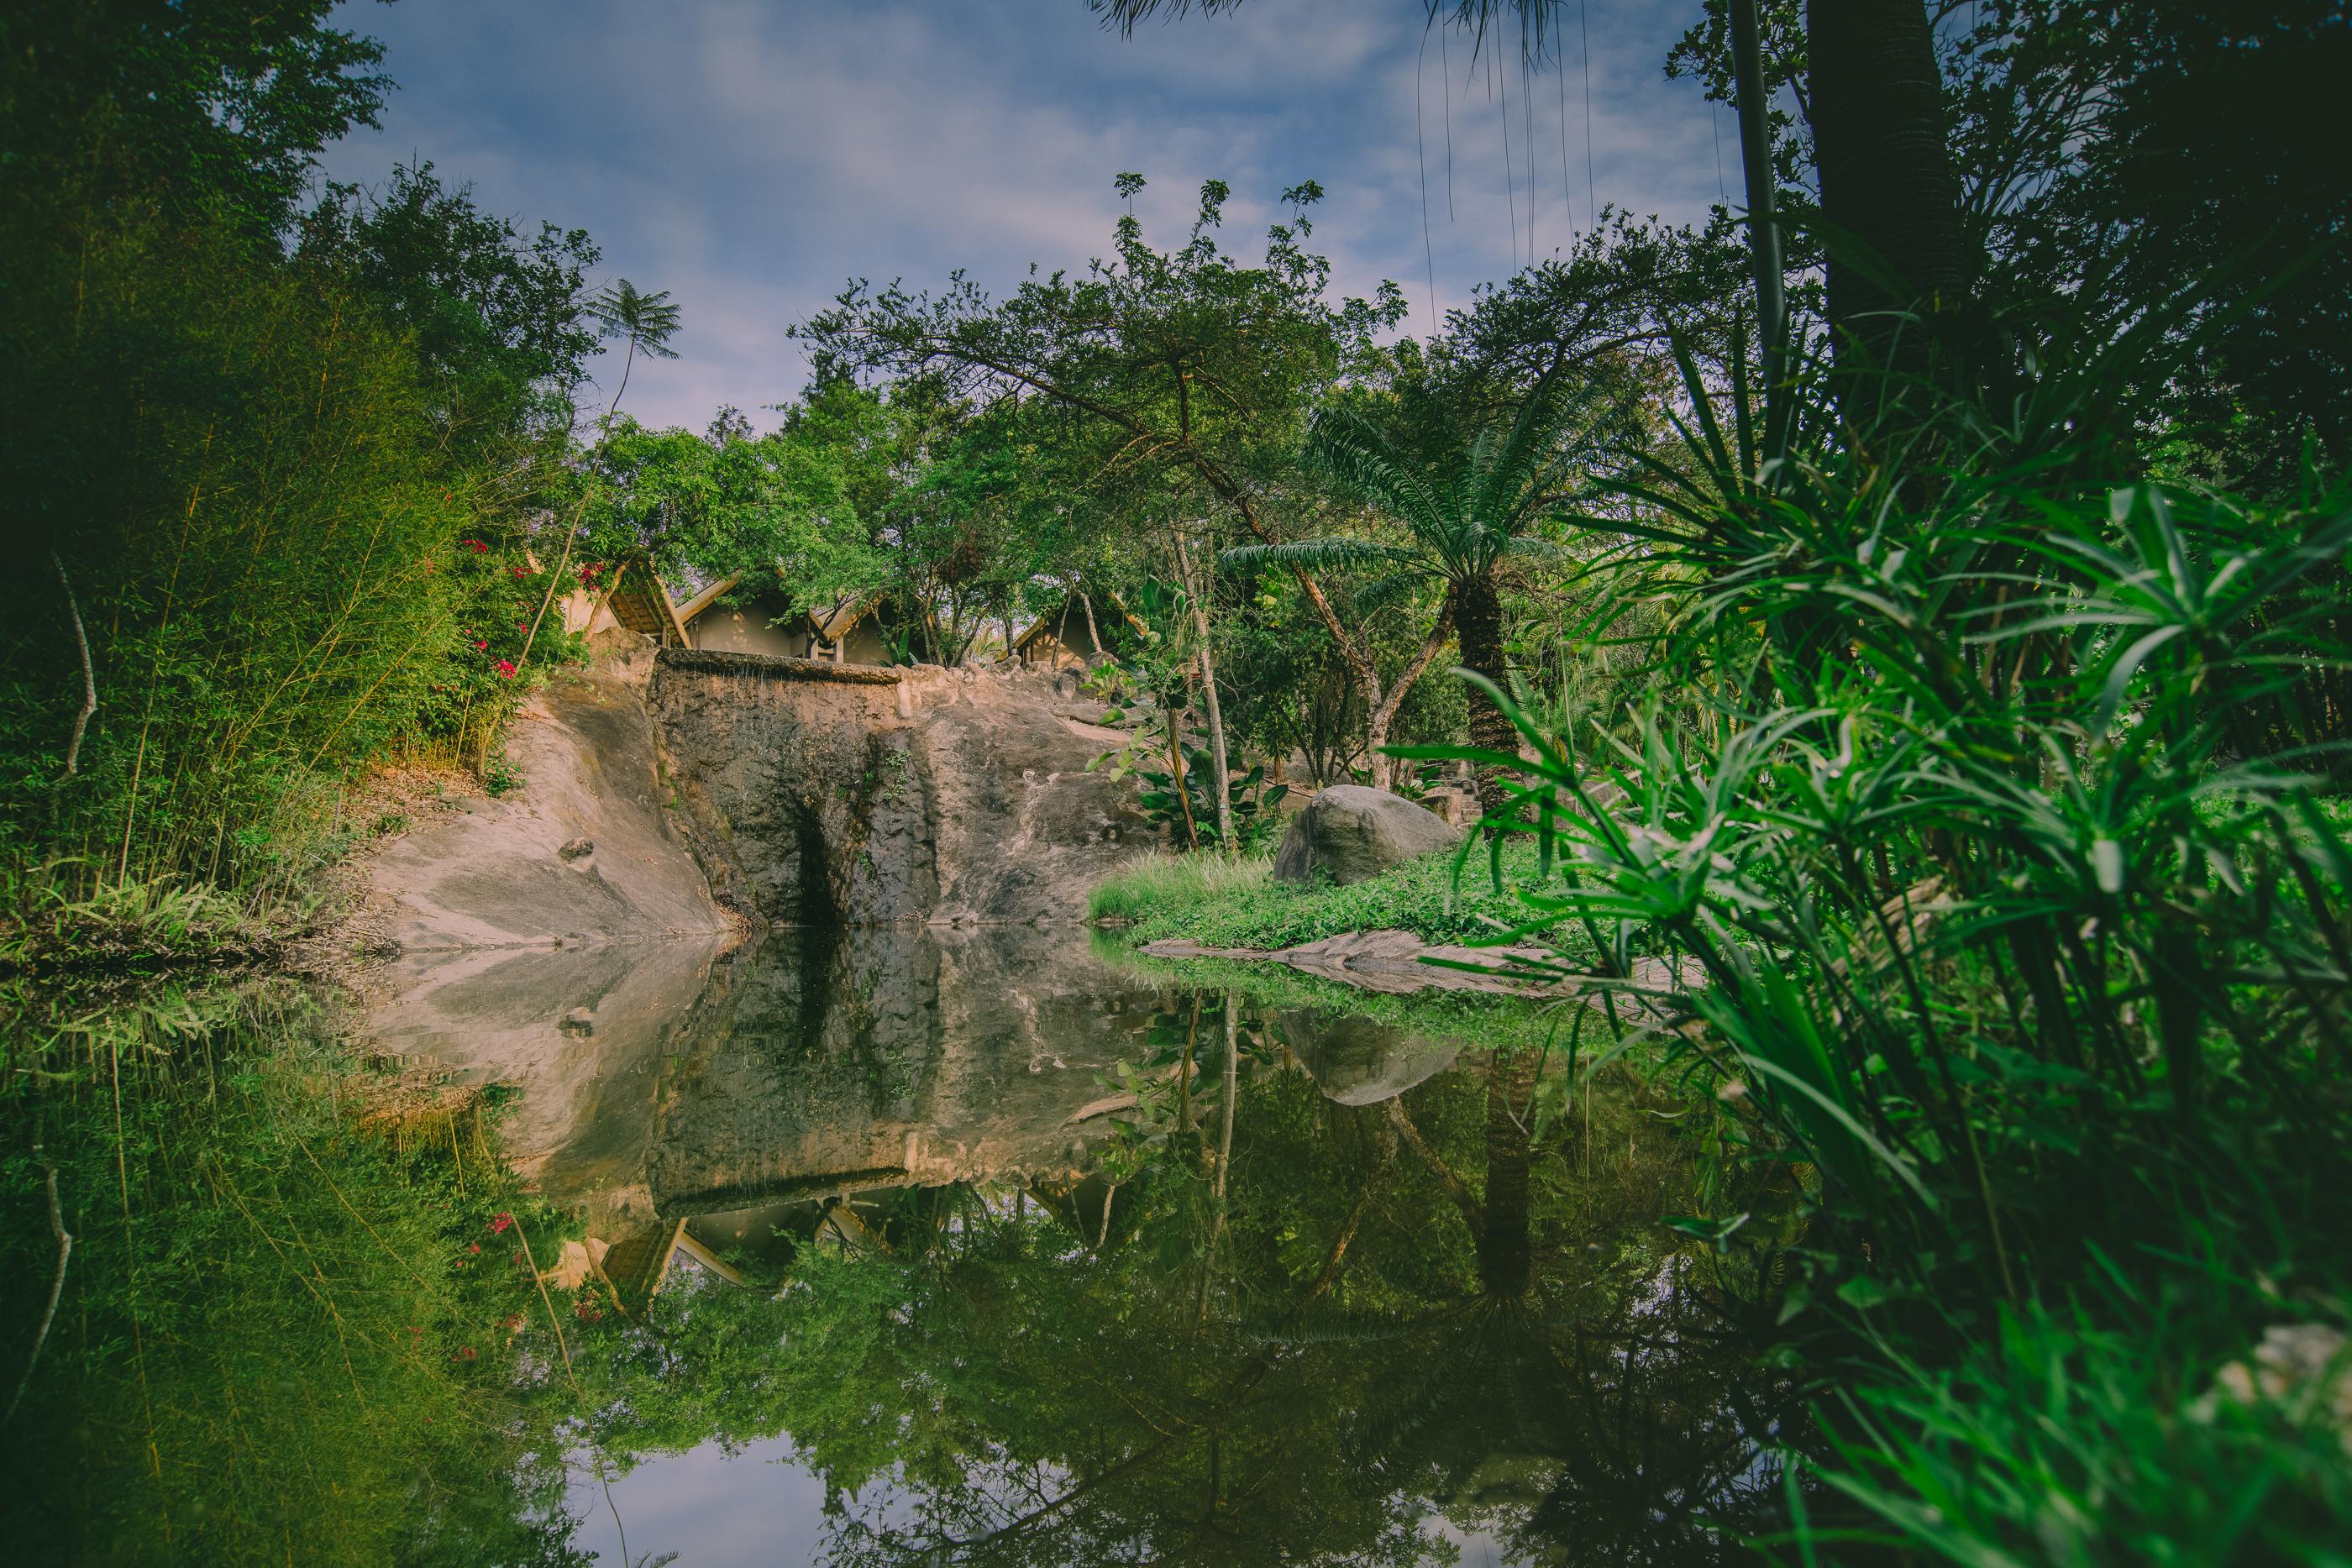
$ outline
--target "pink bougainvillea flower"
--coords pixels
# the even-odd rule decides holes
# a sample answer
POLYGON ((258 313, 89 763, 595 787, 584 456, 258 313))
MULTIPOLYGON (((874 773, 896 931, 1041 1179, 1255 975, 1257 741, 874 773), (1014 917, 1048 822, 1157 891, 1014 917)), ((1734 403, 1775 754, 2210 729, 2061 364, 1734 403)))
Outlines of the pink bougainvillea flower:
POLYGON ((501 659, 498 664, 498 671, 501 677, 508 678, 513 677, 517 672, 517 667, 512 662, 501 659))
POLYGON ((472 542, 472 547, 476 554, 488 553, 488 548, 486 543, 478 540, 472 542))
POLYGON ((475 643, 476 648, 479 651, 487 651, 487 642, 484 640, 478 640, 475 643))
POLYGON ((512 1226, 513 1220, 511 1213, 502 1212, 492 1218, 489 1223, 489 1229, 492 1234, 500 1234, 512 1226))

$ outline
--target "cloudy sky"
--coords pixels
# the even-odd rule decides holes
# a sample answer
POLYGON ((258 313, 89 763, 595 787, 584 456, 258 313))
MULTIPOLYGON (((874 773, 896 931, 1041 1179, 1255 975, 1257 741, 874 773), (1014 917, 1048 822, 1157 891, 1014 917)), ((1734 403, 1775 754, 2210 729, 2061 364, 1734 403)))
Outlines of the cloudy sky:
POLYGON ((1131 41, 1104 31, 1081 0, 405 0, 393 5, 350 0, 339 21, 383 39, 397 89, 377 131, 362 131, 329 152, 333 177, 368 181, 413 158, 473 184, 484 205, 534 226, 540 218, 587 228, 604 250, 602 276, 671 291, 684 311, 679 360, 635 371, 625 407, 646 421, 701 427, 721 402, 755 413, 800 391, 806 366, 786 331, 856 277, 935 285, 959 266, 992 291, 1014 285, 1029 265, 1077 267, 1108 251, 1118 172, 1135 170, 1150 182, 1136 209, 1152 240, 1178 242, 1202 179, 1228 182, 1227 241, 1254 252, 1284 188, 1311 178, 1327 189, 1314 234, 1347 294, 1394 278, 1414 305, 1416 331, 1473 290, 1563 245, 1599 204, 1697 222, 1737 171, 1736 128, 1689 83, 1664 79, 1666 49, 1700 12, 1700 0, 1584 0, 1590 69, 1580 57, 1578 0, 1565 6, 1565 68, 1522 78, 1515 47, 1474 60, 1466 37, 1426 32, 1420 0, 1256 0, 1234 16, 1146 26, 1131 41))

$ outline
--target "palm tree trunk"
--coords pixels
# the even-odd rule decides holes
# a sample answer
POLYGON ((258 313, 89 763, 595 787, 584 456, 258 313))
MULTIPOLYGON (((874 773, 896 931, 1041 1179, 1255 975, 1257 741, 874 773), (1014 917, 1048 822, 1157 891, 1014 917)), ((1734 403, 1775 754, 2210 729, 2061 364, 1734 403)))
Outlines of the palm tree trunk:
MULTIPOLYGON (((1502 643, 1502 621, 1499 596, 1491 574, 1454 580, 1449 590, 1464 666, 1493 683, 1497 689, 1507 689, 1507 667, 1502 643)), ((1518 734, 1488 693, 1473 685, 1468 695, 1470 737, 1478 749, 1507 755, 1517 755, 1518 734)), ((1482 814, 1496 819, 1512 791, 1503 767, 1481 763, 1476 778, 1482 814)))
POLYGON ((1777 407, 1785 397, 1781 356, 1785 340, 1785 308, 1782 247, 1775 216, 1776 181, 1772 167, 1756 0, 1731 0, 1731 21, 1737 83, 1737 104, 1751 246, 1756 280, 1762 365, 1768 407, 1777 407))
POLYGON ((1964 233, 1960 223, 1958 178, 1948 150, 1941 81, 1923 0, 1806 0, 1811 107, 1823 218, 1873 249, 1892 271, 1908 298, 1894 298, 1832 253, 1828 268, 1829 311, 1840 362, 1917 368, 1924 347, 1916 329, 1906 334, 1898 350, 1895 322, 1865 317, 1922 300, 1934 309, 1957 306, 1968 282, 1964 233))
MULTIPOLYGON (((540 607, 534 615, 516 663, 519 671, 528 664, 537 632, 562 584, 581 518, 586 507, 585 491, 580 504, 566 520, 562 549, 540 607)), ((599 423, 595 451, 601 451, 608 434, 610 423, 626 389, 638 340, 631 335, 622 381, 599 423)), ((663 591, 648 565, 646 574, 656 593, 663 591)))

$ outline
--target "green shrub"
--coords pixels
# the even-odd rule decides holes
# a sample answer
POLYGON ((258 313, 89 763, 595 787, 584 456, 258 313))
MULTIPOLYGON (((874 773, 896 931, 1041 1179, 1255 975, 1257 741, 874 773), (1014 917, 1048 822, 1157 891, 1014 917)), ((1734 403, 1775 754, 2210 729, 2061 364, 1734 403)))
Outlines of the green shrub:
MULTIPOLYGON (((1867 1377, 1832 1400, 1832 1454, 1816 1473, 1868 1521, 1862 1532, 1950 1563, 2043 1563, 2076 1568, 2126 1562, 2336 1563, 2344 1560, 2325 1545, 2352 1516, 2352 1436, 2322 1376, 2245 1400, 2227 1391, 2257 1333, 2226 1347, 2195 1342, 2218 1321, 2209 1304, 2168 1301, 2161 1312, 2137 1302, 2002 1310, 1986 1334, 1949 1370, 1906 1364, 1894 1381, 1867 1377)), ((2337 1346, 2347 1304, 2271 1301, 2266 1314, 2337 1346)), ((2352 1369, 2339 1353, 2334 1371, 2339 1388, 2352 1369)))

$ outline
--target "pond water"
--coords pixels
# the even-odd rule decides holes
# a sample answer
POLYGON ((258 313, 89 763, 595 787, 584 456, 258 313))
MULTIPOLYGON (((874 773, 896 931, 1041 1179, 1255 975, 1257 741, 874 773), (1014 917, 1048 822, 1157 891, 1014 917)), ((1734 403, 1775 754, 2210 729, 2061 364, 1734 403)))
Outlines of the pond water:
MULTIPOLYGON (((1740 1534, 1770 1528, 1782 1488, 1770 1448, 1796 1400, 1753 1364, 1754 1269, 1659 1222, 1721 1207, 1737 1166, 1696 1157, 1667 1106, 1628 1082, 1573 1093, 1540 1049, 1550 1022, 1480 998, 1430 1005, 1265 976, 1152 967, 1080 930, 854 930, 817 944, 784 933, 730 953, 686 944, 404 958, 361 1025, 366 1078, 404 1067, 408 1101, 391 1118, 301 1110, 362 1088, 322 1064, 264 1071, 250 1052, 318 1028, 301 997, 245 1001, 133 1056, 121 1233, 144 1290, 44 1375, 51 1433, 127 1478, 85 1515, 52 1498, 82 1556, 139 1560, 127 1543, 204 1540, 216 1559, 743 1563, 1700 1563, 1741 1560, 1740 1534), (166 1266, 210 1228, 250 1267, 166 1266), (386 1513, 364 1547, 323 1532, 336 1510, 386 1513), (541 1206, 493 1196, 492 1138, 541 1206), (251 1119, 206 1134, 241 1082, 258 1097, 251 1119), (238 1338, 263 1314, 282 1322, 280 1365, 266 1347, 238 1338), (461 1086, 495 1079, 507 1103, 493 1116, 461 1086), (398 1145, 381 1172, 355 1120, 398 1145), (386 1200, 416 1213, 413 1235, 376 1214, 386 1200)), ((93 1155, 67 1169, 101 1268, 116 1172, 105 1144, 124 1050, 85 1048, 93 1155)), ((11 1209, 12 1312, 47 1284, 46 1220, 25 1202, 11 1209)))

